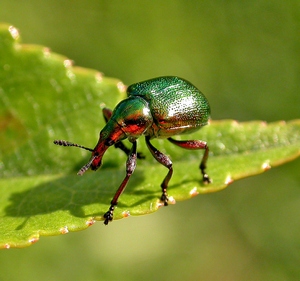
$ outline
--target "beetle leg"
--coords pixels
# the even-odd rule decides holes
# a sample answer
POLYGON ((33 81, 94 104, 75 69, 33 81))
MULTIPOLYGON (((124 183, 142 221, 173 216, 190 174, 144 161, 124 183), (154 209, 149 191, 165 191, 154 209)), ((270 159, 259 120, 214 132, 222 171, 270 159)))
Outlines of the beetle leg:
POLYGON ((106 225, 111 221, 113 220, 113 212, 118 202, 118 199, 122 193, 125 189, 127 184, 130 177, 134 171, 136 166, 137 153, 136 151, 137 145, 135 140, 134 142, 127 159, 126 166, 126 175, 114 196, 111 202, 111 205, 109 209, 104 215, 104 224, 106 225))
POLYGON ((205 183, 209 183, 212 181, 211 180, 205 171, 206 167, 206 163, 208 158, 209 152, 209 148, 206 142, 205 141, 197 140, 176 140, 172 138, 168 138, 169 141, 174 144, 182 148, 193 150, 196 149, 205 149, 205 151, 199 167, 201 171, 203 178, 203 182, 205 183))
POLYGON ((164 179, 161 185, 162 191, 161 201, 163 202, 166 207, 168 204, 168 199, 167 190, 168 184, 171 178, 173 173, 172 162, 169 157, 164 154, 155 148, 150 142, 150 137, 146 136, 145 140, 148 147, 148 148, 155 159, 160 163, 169 169, 167 176, 164 179))
MULTIPOLYGON (((120 141, 114 144, 115 149, 116 148, 118 148, 122 150, 127 156, 129 155, 131 150, 128 148, 126 146, 122 141, 120 141)), ((113 111, 111 109, 107 108, 104 107, 102 110, 103 116, 105 120, 106 124, 111 117, 113 111)), ((145 157, 142 153, 138 152, 137 153, 137 158, 140 159, 145 159, 145 157)))

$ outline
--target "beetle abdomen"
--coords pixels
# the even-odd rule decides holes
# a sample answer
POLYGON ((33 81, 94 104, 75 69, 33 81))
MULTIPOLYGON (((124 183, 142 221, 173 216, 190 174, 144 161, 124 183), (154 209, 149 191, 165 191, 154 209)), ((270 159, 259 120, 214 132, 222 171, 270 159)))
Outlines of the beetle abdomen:
POLYGON ((171 77, 162 77, 156 78, 135 84, 131 85, 128 89, 128 94, 142 97, 147 100, 153 117, 154 123, 152 127, 152 134, 158 137, 166 137, 179 134, 188 133, 197 130, 203 126, 206 125, 210 116, 210 107, 206 98, 198 89, 186 80, 176 77, 169 76, 171 77))

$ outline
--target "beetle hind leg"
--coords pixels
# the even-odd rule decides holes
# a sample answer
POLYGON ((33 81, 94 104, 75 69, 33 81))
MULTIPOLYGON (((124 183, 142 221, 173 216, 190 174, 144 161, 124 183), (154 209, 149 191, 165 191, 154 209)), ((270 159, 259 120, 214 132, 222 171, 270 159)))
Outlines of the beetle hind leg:
POLYGON ((174 144, 182 148, 193 150, 200 149, 205 149, 205 151, 199 167, 201 171, 203 179, 203 182, 206 184, 211 183, 211 180, 205 170, 206 170, 206 165, 208 158, 209 152, 209 148, 206 142, 205 141, 197 140, 176 140, 172 138, 168 138, 169 141, 174 144))
POLYGON ((146 137, 146 143, 149 150, 155 159, 160 163, 169 169, 168 173, 164 179, 161 185, 162 191, 161 200, 164 204, 166 207, 168 204, 168 199, 167 190, 168 184, 171 178, 173 173, 172 162, 169 157, 164 154, 155 148, 150 142, 150 138, 148 137, 146 137))

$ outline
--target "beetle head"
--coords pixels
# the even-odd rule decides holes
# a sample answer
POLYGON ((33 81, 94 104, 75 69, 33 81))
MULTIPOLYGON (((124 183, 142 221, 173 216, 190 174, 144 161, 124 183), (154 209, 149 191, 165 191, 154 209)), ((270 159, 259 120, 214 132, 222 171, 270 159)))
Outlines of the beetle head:
POLYGON ((86 165, 82 167, 78 174, 82 175, 90 166, 92 170, 96 170, 101 167, 102 163, 102 158, 104 154, 109 147, 122 140, 126 138, 125 134, 117 123, 110 119, 107 123, 106 125, 100 133, 99 139, 97 144, 93 150, 92 155, 90 160, 86 165))
POLYGON ((102 162, 102 158, 107 149, 118 142, 128 138, 130 142, 133 142, 147 130, 153 124, 153 119, 147 102, 143 99, 137 96, 130 97, 120 102, 112 113, 105 126, 101 131, 98 142, 94 149, 89 148, 69 142, 61 140, 54 141, 55 144, 65 146, 74 146, 88 150, 92 152, 92 155, 88 163, 79 170, 78 175, 82 175, 91 167, 92 170, 96 170, 101 167, 102 162))
POLYGON ((132 142, 136 140, 140 136, 152 125, 153 119, 147 102, 143 99, 139 97, 135 96, 136 97, 130 97, 120 102, 112 113, 105 126, 100 133, 99 140, 92 153, 92 156, 90 160, 78 173, 78 174, 82 175, 90 166, 92 170, 96 170, 101 166, 102 162, 102 158, 107 149, 118 142, 123 140, 127 138, 132 142))
POLYGON ((116 122, 126 136, 131 142, 136 140, 139 137, 144 134, 147 129, 153 124, 153 118, 147 102, 142 98, 138 96, 131 96, 124 100, 119 103, 116 107, 112 114, 110 121, 116 122))

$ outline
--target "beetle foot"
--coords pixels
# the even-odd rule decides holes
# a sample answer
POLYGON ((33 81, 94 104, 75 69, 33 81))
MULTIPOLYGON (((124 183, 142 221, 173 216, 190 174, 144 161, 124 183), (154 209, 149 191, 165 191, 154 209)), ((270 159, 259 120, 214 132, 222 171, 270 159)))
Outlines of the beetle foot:
POLYGON ((212 182, 212 181, 206 173, 204 173, 203 176, 203 182, 204 184, 208 184, 212 182))
POLYGON ((115 208, 114 205, 111 205, 109 209, 104 215, 105 216, 103 216, 105 220, 104 219, 104 224, 106 225, 113 220, 113 212, 115 208))
POLYGON ((161 198, 160 199, 164 204, 164 206, 168 206, 168 196, 166 192, 163 192, 161 198))

